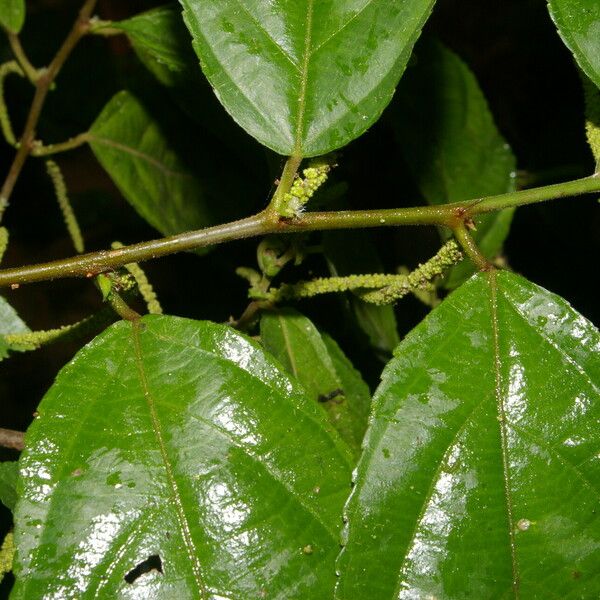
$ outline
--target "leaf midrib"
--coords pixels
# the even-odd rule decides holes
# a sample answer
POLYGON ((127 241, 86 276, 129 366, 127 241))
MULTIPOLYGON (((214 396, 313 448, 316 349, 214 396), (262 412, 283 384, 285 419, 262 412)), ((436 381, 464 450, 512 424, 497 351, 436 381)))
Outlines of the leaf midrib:
POLYGON ((492 269, 487 274, 486 279, 489 287, 490 297, 490 310, 492 326, 495 384, 494 388, 498 417, 500 436, 504 488, 508 527, 508 533, 511 556, 512 582, 512 589, 514 597, 518 600, 519 596, 519 575, 518 562, 516 554, 515 525, 513 510, 509 448, 505 406, 502 391, 502 363, 500 355, 499 340, 498 295, 497 275, 496 270, 492 269))
POLYGON ((87 140, 91 143, 95 142, 123 152, 148 163, 155 167, 166 176, 176 177, 184 179, 192 179, 192 175, 189 173, 172 169, 159 160, 146 153, 125 144, 103 137, 90 133, 87 140))
POLYGON ((306 99, 308 84, 308 77, 311 54, 314 2, 315 0, 308 0, 305 24, 305 33, 303 54, 300 72, 300 90, 298 102, 298 108, 295 137, 296 136, 294 148, 294 155, 298 157, 302 157, 302 149, 305 124, 306 103, 306 99))
POLYGON ((143 361, 140 336, 142 325, 139 320, 131 323, 131 333, 133 342, 135 361, 143 394, 148 407, 155 436, 159 449, 171 491, 171 497, 176 511, 183 540, 197 586, 200 598, 209 598, 208 592, 201 573, 201 568, 198 557, 198 551, 194 543, 191 533, 191 529, 183 505, 178 485, 174 475, 173 468, 168 453, 162 430, 161 423, 156 410, 155 402, 150 390, 143 361))

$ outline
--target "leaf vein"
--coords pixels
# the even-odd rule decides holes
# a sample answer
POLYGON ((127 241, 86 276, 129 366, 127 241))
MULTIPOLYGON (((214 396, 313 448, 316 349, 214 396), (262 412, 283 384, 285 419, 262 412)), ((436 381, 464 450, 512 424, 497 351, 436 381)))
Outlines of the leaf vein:
POLYGON ((153 428, 171 491, 171 496, 178 518, 183 540, 197 585, 200 591, 200 596, 208 597, 207 590, 202 578, 198 554, 191 533, 191 529, 181 500, 181 496, 177 482, 175 478, 172 465, 168 454, 160 420, 157 413, 155 402, 150 390, 143 362, 140 335, 141 324, 135 321, 131 326, 135 357, 141 388, 149 410, 153 428))

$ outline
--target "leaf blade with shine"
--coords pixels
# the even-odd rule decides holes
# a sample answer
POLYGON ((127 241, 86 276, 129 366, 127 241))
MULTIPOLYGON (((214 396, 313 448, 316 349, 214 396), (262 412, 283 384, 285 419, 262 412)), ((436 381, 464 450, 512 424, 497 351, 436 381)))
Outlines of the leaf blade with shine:
POLYGON ((268 351, 279 360, 286 370, 300 382, 313 402, 318 403, 325 409, 330 421, 356 455, 358 455, 366 427, 370 404, 370 393, 368 387, 334 340, 328 336, 322 334, 309 319, 292 309, 282 309, 275 312, 265 312, 261 318, 260 325, 261 342, 268 351))
POLYGON ((372 419, 365 440, 365 451, 358 466, 354 490, 346 508, 345 548, 337 561, 341 576, 336 597, 340 599, 360 597, 367 587, 370 596, 383 599, 433 596, 447 598, 516 596, 525 598, 596 597, 600 590, 600 520, 597 511, 600 483, 598 418, 600 409, 600 333, 562 299, 511 273, 493 273, 477 275, 447 298, 400 345, 375 395, 372 419))
POLYGON ((391 98, 421 29, 432 9, 435 0, 328 0, 317 2, 313 0, 254 0, 242 3, 238 0, 180 0, 184 10, 184 18, 194 40, 194 46, 206 75, 226 109, 245 130, 265 145, 283 155, 312 156, 323 154, 343 146, 360 135, 375 122, 391 98))
POLYGON ((580 67, 595 84, 600 88, 600 4, 594 0, 547 0, 551 16, 563 41, 573 54, 580 67))
POLYGON ((16 582, 13 598, 41 597, 49 586, 63 597, 114 597, 175 598, 258 597, 266 593, 275 598, 298 597, 331 598, 334 579, 333 564, 338 546, 339 516, 349 483, 350 455, 316 407, 256 344, 226 326, 169 317, 146 317, 136 326, 122 322, 112 326, 83 350, 61 373, 41 404, 38 417, 26 435, 26 449, 20 460, 20 497, 15 516, 16 582))

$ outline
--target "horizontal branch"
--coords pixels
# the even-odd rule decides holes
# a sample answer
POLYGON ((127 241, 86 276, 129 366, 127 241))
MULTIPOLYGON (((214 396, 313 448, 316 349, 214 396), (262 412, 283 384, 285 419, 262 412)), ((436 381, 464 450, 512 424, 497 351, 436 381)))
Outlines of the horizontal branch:
POLYGON ((252 217, 229 223, 111 250, 95 252, 43 264, 0 270, 0 287, 15 286, 32 282, 74 277, 92 277, 104 272, 116 269, 133 262, 141 262, 180 252, 211 246, 235 240, 271 234, 342 229, 416 225, 436 225, 455 229, 459 223, 467 221, 479 214, 555 199, 600 191, 600 176, 593 176, 574 181, 463 202, 434 206, 424 206, 412 208, 305 213, 294 219, 275 219, 271 212, 264 211, 252 217))

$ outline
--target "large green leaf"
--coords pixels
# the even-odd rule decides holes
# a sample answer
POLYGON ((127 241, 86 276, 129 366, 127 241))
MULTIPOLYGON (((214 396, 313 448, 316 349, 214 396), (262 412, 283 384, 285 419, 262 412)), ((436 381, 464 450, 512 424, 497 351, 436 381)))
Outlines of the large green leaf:
POLYGON ((360 135, 375 122, 391 98, 421 29, 433 6, 434 0, 248 0, 179 0, 184 8, 184 18, 193 37, 194 46, 206 75, 226 109, 243 128, 265 145, 282 154, 309 156, 323 154, 343 146, 360 135))
MULTIPOLYGON (((425 199, 432 204, 471 200, 514 190, 516 167, 514 155, 506 142, 497 129, 487 103, 474 75, 458 56, 436 41, 428 40, 418 46, 415 52, 417 59, 416 66, 408 70, 399 88, 398 100, 393 113, 393 121, 398 141, 408 164, 425 199)), ((500 251, 509 231, 514 210, 506 210, 477 218, 474 236, 484 254, 491 259, 500 251)), ((474 271, 471 261, 464 261, 450 272, 446 281, 447 287, 454 288, 466 280, 474 271)))
POLYGON ((600 429, 600 333, 562 299, 511 273, 478 274, 447 298, 400 345, 376 393, 364 452, 356 472, 355 487, 346 509, 345 547, 338 564, 341 575, 336 598, 395 598, 596 598, 600 596, 600 429))
POLYGON ((0 25, 14 33, 19 33, 22 28, 25 21, 26 9, 25 0, 1 0, 0 5, 0 25))
POLYGON ((26 435, 26 449, 20 460, 20 497, 16 512, 16 586, 12 598, 58 597, 63 598, 280 598, 332 598, 342 505, 350 485, 350 455, 321 412, 258 345, 226 326, 169 317, 146 317, 137 325, 121 322, 109 328, 76 356, 62 372, 40 405, 39 416, 26 435))
POLYGON ((125 197, 141 216, 160 232, 166 235, 207 226, 216 220, 214 207, 222 206, 222 199, 217 192, 216 174, 209 168, 214 164, 202 149, 200 141, 192 153, 185 145, 180 146, 175 137, 191 127, 174 114, 163 115, 159 121, 139 99, 124 90, 112 98, 97 119, 90 130, 90 144, 99 161, 115 182, 125 197))
POLYGON ((261 340, 266 349, 278 359, 288 372, 298 379, 314 402, 320 403, 327 412, 332 423, 357 456, 366 427, 370 403, 370 392, 366 384, 333 339, 323 336, 309 319, 291 309, 283 309, 276 312, 265 312, 261 318, 260 329, 261 340))
POLYGON ((8 345, 4 339, 4 334, 25 333, 31 330, 27 326, 21 319, 13 308, 8 303, 4 298, 0 296, 0 361, 7 357, 9 349, 8 345))
POLYGON ((600 3, 596 0, 548 0, 550 13, 564 42, 574 55, 579 65, 592 81, 600 88, 600 3))

